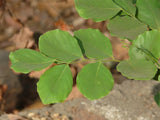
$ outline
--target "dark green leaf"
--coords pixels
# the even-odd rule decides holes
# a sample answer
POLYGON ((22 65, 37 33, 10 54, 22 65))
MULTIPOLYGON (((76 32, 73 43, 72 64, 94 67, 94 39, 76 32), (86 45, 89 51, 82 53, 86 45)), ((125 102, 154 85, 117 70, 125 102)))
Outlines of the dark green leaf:
POLYGON ((58 65, 51 68, 44 73, 40 78, 39 82, 37 84, 37 89, 40 97, 43 103, 46 104, 61 102, 65 100, 71 91, 72 89, 73 81, 72 74, 68 65, 62 64, 64 65, 58 65))
POLYGON ((91 63, 87 65, 80 71, 80 72, 77 77, 77 85, 81 93, 86 97, 91 100, 97 99, 105 96, 112 90, 114 82, 113 78, 109 70, 101 63, 91 63))
POLYGON ((160 0, 138 0, 136 4, 138 8, 138 18, 143 22, 149 25, 151 28, 158 29, 160 30, 160 0))
POLYGON ((159 107, 160 105, 160 92, 157 93, 159 94, 156 94, 154 98, 156 102, 158 105, 159 107))
POLYGON ((148 80, 152 79, 155 75, 157 71, 157 69, 153 62, 152 61, 148 61, 141 59, 131 59, 123 61, 118 64, 117 69, 120 73, 121 72, 122 75, 128 77, 129 79, 142 80, 148 80))
POLYGON ((82 45, 81 47, 85 48, 84 49, 85 55, 90 58, 102 59, 106 58, 111 57, 113 56, 112 51, 112 47, 109 39, 102 34, 99 30, 95 29, 80 29, 82 30, 75 31, 74 34, 77 39, 82 43, 82 45))
POLYGON ((135 16, 136 10, 136 8, 133 3, 133 0, 112 0, 118 5, 126 12, 131 16, 135 16))
POLYGON ((135 4, 136 4, 137 0, 132 0, 132 3, 135 4))
POLYGON ((10 53, 9 57, 12 63, 12 64, 11 68, 15 71, 18 72, 27 73, 33 71, 37 71, 47 67, 47 66, 51 65, 54 61, 54 59, 49 58, 45 56, 39 52, 29 49, 20 49, 18 50, 10 53))
POLYGON ((76 8, 81 17, 88 19, 90 18, 97 22, 106 20, 111 18, 117 14, 120 10, 120 7, 115 4, 112 0, 97 0, 99 1, 95 0, 75 0, 75 2, 76 8))
POLYGON ((122 17, 118 16, 113 19, 109 21, 108 28, 110 31, 112 33, 118 36, 123 38, 127 38, 133 40, 136 38, 137 38, 137 36, 147 30, 147 26, 144 24, 135 19, 132 18, 128 16, 124 16, 122 17))
POLYGON ((81 52, 81 50, 77 42, 77 40, 68 33, 67 32, 56 29, 57 30, 53 30, 48 32, 44 34, 40 37, 39 46, 40 51, 46 55, 50 57, 58 60, 62 62, 69 63, 73 61, 82 57, 83 56, 81 52))

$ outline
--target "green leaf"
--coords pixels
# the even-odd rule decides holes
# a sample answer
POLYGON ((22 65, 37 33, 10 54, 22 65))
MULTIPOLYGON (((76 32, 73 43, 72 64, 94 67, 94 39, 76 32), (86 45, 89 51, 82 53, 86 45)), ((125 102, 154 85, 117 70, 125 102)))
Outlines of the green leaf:
MULTIPOLYGON (((153 31, 147 31, 144 33, 138 36, 139 37, 135 40, 134 40, 132 44, 134 45, 131 45, 137 48, 141 51, 147 55, 148 55, 158 60, 159 57, 160 59, 160 31, 155 30, 153 31)), ((133 52, 129 55, 132 57, 132 54, 135 52, 133 52)))
POLYGON ((127 12, 130 16, 135 16, 136 10, 136 8, 133 3, 133 0, 112 0, 123 9, 123 11, 127 12))
POLYGON ((137 0, 132 0, 132 3, 135 4, 136 4, 137 0))
POLYGON ((118 64, 117 69, 120 73, 121 72, 122 75, 128 77, 129 79, 142 80, 148 80, 152 79, 155 75, 157 71, 157 69, 153 62, 152 61, 148 61, 141 59, 131 59, 123 61, 118 64))
POLYGON ((138 0, 136 4, 136 5, 138 8, 138 18, 143 22, 149 25, 151 28, 158 29, 160 30, 160 0, 138 0))
POLYGON ((98 64, 98 62, 96 63, 91 63, 85 66, 84 67, 79 73, 77 77, 77 85, 81 93, 86 97, 91 100, 97 99, 105 96, 112 90, 114 82, 113 78, 109 70, 100 62, 98 64))
POLYGON ((37 71, 45 68, 50 65, 54 62, 54 59, 49 58, 45 56, 39 52, 29 49, 20 49, 18 50, 10 53, 9 57, 12 63, 12 64, 11 68, 15 71, 18 72, 27 73, 33 71, 37 71))
POLYGON ((41 52, 50 57, 58 60, 65 63, 69 63, 73 61, 82 57, 83 56, 80 48, 77 42, 77 40, 68 33, 64 31, 56 29, 57 30, 54 30, 47 32, 40 37, 39 44, 39 48, 41 52))
POLYGON ((74 34, 78 41, 82 44, 81 46, 84 50, 85 54, 88 58, 92 58, 101 59, 108 58, 113 56, 112 51, 112 47, 109 39, 102 34, 99 30, 95 29, 80 29, 82 30, 75 31, 74 34))
POLYGON ((61 102, 65 100, 71 91, 72 89, 73 81, 72 74, 68 65, 64 64, 60 65, 58 65, 51 68, 46 71, 40 78, 39 82, 37 84, 37 89, 40 97, 43 103, 46 104, 61 102))
POLYGON ((160 74, 158 77, 158 81, 160 81, 160 74))
POLYGON ((147 30, 147 26, 144 24, 135 19, 132 18, 128 16, 124 16, 122 17, 118 16, 113 19, 109 21, 108 28, 110 31, 112 33, 118 36, 123 38, 127 38, 132 40, 136 38, 137 38, 137 36, 147 30))
POLYGON ((112 0, 97 0, 99 1, 95 0, 75 0, 75 2, 76 8, 80 16, 86 19, 89 19, 90 18, 97 22, 106 20, 111 18, 117 14, 120 10, 120 7, 115 4, 112 0))
POLYGON ((147 80, 151 79, 155 76, 157 69, 157 67, 156 66, 157 64, 159 67, 158 59, 159 61, 160 55, 160 31, 159 31, 153 30, 155 31, 148 31, 138 36, 138 38, 132 42, 132 46, 130 47, 129 54, 130 58, 128 61, 124 61, 120 62, 118 66, 117 67, 118 71, 122 73, 125 76, 131 79, 142 80, 147 80), (157 63, 155 65, 154 63, 157 63))
POLYGON ((154 98, 158 106, 160 106, 160 92, 157 92, 159 93, 155 95, 154 98))

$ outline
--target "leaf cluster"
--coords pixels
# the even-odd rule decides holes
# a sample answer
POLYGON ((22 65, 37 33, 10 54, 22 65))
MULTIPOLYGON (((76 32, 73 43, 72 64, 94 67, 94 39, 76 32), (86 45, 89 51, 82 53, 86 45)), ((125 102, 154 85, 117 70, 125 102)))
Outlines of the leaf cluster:
POLYGON ((112 35, 115 35, 121 38, 127 39, 131 41, 132 44, 129 49, 129 55, 130 59, 120 62, 118 66, 117 65, 117 70, 123 74, 125 76, 131 79, 142 80, 148 80, 152 79, 155 75, 157 71, 157 70, 160 66, 159 60, 160 56, 159 57, 160 51, 160 1, 158 0, 100 0, 97 4, 96 0, 92 0, 88 1, 84 0, 75 0, 76 8, 78 12, 82 17, 87 19, 90 18, 97 22, 105 20, 109 20, 108 27, 112 35))
POLYGON ((85 66, 80 72, 77 77, 77 86, 84 96, 91 100, 100 98, 108 94, 111 89, 112 89, 114 81, 110 72, 103 64, 104 59, 113 57, 112 51, 112 47, 110 42, 108 38, 103 35, 99 30, 91 29, 82 29, 74 32, 74 36, 72 36, 67 32, 60 30, 56 29, 48 32, 42 35, 39 40, 39 46, 40 52, 29 49, 20 49, 14 52, 11 52, 9 57, 12 63, 11 68, 18 72, 26 73, 43 69, 49 66, 53 63, 59 64, 49 69, 41 76, 39 81, 37 84, 37 89, 40 97, 43 103, 46 104, 60 102, 64 101, 71 91, 72 90, 73 80, 71 71, 69 65, 75 62, 80 61, 90 60, 95 61, 85 66))
MULTIPOLYGON (((100 98, 106 95, 110 92, 113 87, 113 78, 109 70, 102 64, 108 60, 119 61, 114 59, 112 52, 112 47, 109 39, 102 34, 99 30, 91 29, 82 29, 74 32, 74 36, 72 36, 68 33, 57 29, 48 32, 42 35, 39 40, 39 48, 40 52, 35 51, 27 49, 21 49, 10 53, 10 58, 12 62, 11 68, 18 72, 29 73, 27 72, 33 71, 40 70, 47 67, 53 63, 59 64, 49 69, 41 76, 39 81, 37 85, 38 92, 43 103, 46 104, 64 101, 71 91, 73 82, 72 74, 69 68, 69 64, 74 64, 76 61, 81 62, 87 60, 93 61, 87 65, 78 73, 77 78, 77 85, 82 94, 86 97, 91 100, 100 98)), ((86 19, 92 19, 97 22, 108 20, 110 21, 107 26, 112 34, 124 39, 128 39, 131 43, 129 50, 129 60, 122 61, 118 64, 117 69, 123 75, 131 79, 140 80, 148 80, 153 79, 156 74, 158 69, 160 69, 160 1, 158 0, 97 0, 75 0, 76 8, 80 16, 86 19)))

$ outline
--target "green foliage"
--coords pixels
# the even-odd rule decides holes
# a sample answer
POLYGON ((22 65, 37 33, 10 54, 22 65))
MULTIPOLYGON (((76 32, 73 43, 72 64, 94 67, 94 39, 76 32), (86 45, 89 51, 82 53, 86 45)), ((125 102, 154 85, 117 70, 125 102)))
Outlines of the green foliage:
POLYGON ((12 63, 12 64, 11 68, 15 70, 14 71, 18 72, 27 73, 32 71, 36 71, 41 70, 47 67, 52 64, 55 60, 47 57, 44 55, 36 51, 29 49, 20 49, 18 50, 10 53, 9 57, 12 63))
POLYGON ((157 92, 159 93, 155 95, 154 98, 156 102, 158 105, 159 107, 160 105, 160 92, 157 92))
MULTIPOLYGON (((156 61, 158 62, 159 57, 160 59, 160 31, 155 30, 153 31, 148 31, 140 35, 139 35, 137 39, 133 41, 132 46, 137 48, 137 50, 139 50, 144 53, 154 61, 156 62, 156 61)), ((132 58, 132 54, 137 54, 134 52, 135 53, 131 52, 130 55, 132 58)))
POLYGON ((107 68, 105 68, 101 62, 102 61, 107 58, 113 57, 112 54, 112 47, 110 42, 108 38, 103 35, 99 30, 89 29, 85 29, 83 30, 75 31, 73 38, 69 33, 59 30, 53 30, 46 33, 41 36, 39 44, 40 52, 35 51, 27 49, 18 50, 10 53, 10 58, 12 63, 12 67, 15 71, 22 72, 26 73, 35 70, 39 70, 48 66, 54 62, 60 64, 47 70, 41 77, 37 85, 38 92, 41 99, 44 104, 48 104, 53 103, 60 102, 64 101, 69 94, 72 88, 73 80, 71 72, 68 65, 70 63, 74 63, 74 61, 81 58, 85 61, 84 55, 88 57, 87 60, 91 58, 97 63, 93 63, 86 66, 84 68, 78 75, 77 80, 77 84, 81 92, 89 99, 96 99, 104 96, 108 94, 111 90, 113 86, 113 79, 111 74, 107 68), (91 91, 95 92, 92 96, 91 91), (83 48, 84 50, 86 52, 83 52, 83 48), (87 89, 90 88, 90 91, 87 89), (93 91, 92 86, 94 89, 93 91))
POLYGON ((160 57, 160 32, 158 31, 148 31, 144 33, 140 35, 139 35, 137 39, 133 41, 132 45, 129 52, 130 59, 125 61, 120 62, 118 66, 117 65, 117 70, 123 74, 125 76, 131 79, 142 80, 148 80, 152 79, 155 75, 157 71, 157 69, 156 65, 160 67, 158 61, 160 57))
POLYGON ((82 43, 81 46, 84 50, 85 55, 89 58, 95 58, 100 60, 111 57, 113 56, 112 51, 112 47, 109 39, 102 34, 99 30, 91 29, 82 29, 74 32, 74 36, 79 40, 79 43, 82 43))
POLYGON ((39 46, 40 52, 44 53, 47 56, 55 59, 61 62, 65 63, 69 63, 73 61, 74 60, 81 58, 82 56, 81 50, 78 44, 77 40, 68 33, 64 31, 58 30, 59 29, 51 31, 50 31, 46 33, 41 36, 39 42, 39 46))
POLYGON ((138 8, 138 18, 143 22, 149 25, 151 28, 158 29, 160 30, 160 0, 138 0, 136 4, 138 8))
POLYGON ((157 67, 155 66, 153 62, 141 59, 130 59, 128 60, 127 60, 120 62, 118 66, 117 65, 117 69, 120 73, 121 72, 122 75, 128 77, 129 79, 142 80, 149 80, 153 78, 157 71, 157 67))
POLYGON ((64 101, 71 91, 72 89, 73 81, 72 74, 68 65, 64 64, 60 65, 58 65, 54 67, 53 67, 48 70, 41 76, 39 81, 37 85, 37 89, 41 99, 44 104, 47 104, 60 102, 64 101))
MULTIPOLYGON (((69 68, 69 64, 73 64, 79 62, 89 61, 94 62, 87 65, 78 73, 77 78, 77 86, 84 96, 91 100, 100 98, 108 94, 112 90, 114 81, 110 71, 102 64, 108 61, 118 61, 113 57, 112 48, 111 44, 108 38, 103 35, 99 30, 91 29, 85 29, 79 30, 74 32, 74 36, 72 36, 68 33, 57 29, 58 30, 53 30, 46 33, 41 36, 39 42, 39 46, 40 52, 35 51, 27 49, 23 49, 15 51, 10 53, 10 57, 12 64, 11 68, 18 72, 27 73, 31 71, 40 70, 50 65, 55 61, 58 65, 49 69, 41 76, 39 81, 37 84, 39 96, 44 104, 48 104, 53 103, 60 102, 64 101, 69 94, 72 88, 73 80, 71 72, 69 68)), ((76 9, 81 16, 86 19, 90 18, 97 22, 100 21, 109 20, 108 27, 111 33, 116 35, 122 38, 126 38, 133 43, 129 46, 129 60, 122 61, 118 64, 117 69, 123 75, 131 79, 140 80, 148 80, 153 79, 157 71, 157 68, 160 69, 160 65, 159 61, 160 57, 160 1, 158 0, 99 0, 97 3, 97 0, 75 0, 76 9)), ((159 105, 160 103, 160 92, 159 95, 155 96, 155 99, 159 105)), ((160 76, 158 79, 160 80, 160 76)))
POLYGON ((132 0, 113 0, 116 4, 120 6, 123 10, 125 12, 131 16, 135 16, 136 12, 136 7, 134 5, 132 0))
POLYGON ((136 19, 134 19, 128 16, 118 16, 113 19, 111 20, 110 21, 108 25, 108 28, 110 31, 112 33, 119 36, 119 37, 131 39, 131 40, 136 39, 137 36, 147 30, 147 25, 146 25, 142 23, 136 19), (124 24, 125 22, 125 26, 124 24))
POLYGON ((92 100, 100 98, 106 96, 111 90, 113 86, 114 81, 112 76, 110 72, 101 62, 96 62, 98 63, 91 63, 85 66, 80 72, 77 77, 77 85, 81 93, 89 99, 92 100))
POLYGON ((86 18, 84 19, 88 19, 90 18, 97 22, 107 20, 105 19, 109 19, 116 15, 120 10, 120 7, 115 4, 114 3, 112 0, 98 0, 98 3, 97 0, 75 0, 75 2, 76 8, 81 17, 86 18))

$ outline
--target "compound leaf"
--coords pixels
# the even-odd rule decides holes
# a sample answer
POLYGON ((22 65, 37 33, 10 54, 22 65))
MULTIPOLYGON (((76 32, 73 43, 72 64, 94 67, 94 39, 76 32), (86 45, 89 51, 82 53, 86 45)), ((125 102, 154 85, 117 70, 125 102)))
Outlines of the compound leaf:
POLYGON ((49 58, 39 52, 29 49, 20 49, 14 52, 11 52, 9 56, 10 59, 12 64, 11 67, 14 71, 18 72, 27 73, 33 71, 37 71, 47 67, 47 66, 51 65, 54 61, 54 59, 49 58))
POLYGON ((152 79, 155 75, 157 71, 157 68, 152 61, 148 61, 141 59, 131 59, 123 61, 118 64, 117 69, 120 73, 121 72, 122 75, 128 77, 129 79, 142 80, 148 80, 152 79))
POLYGON ((92 58, 101 59, 108 58, 113 56, 112 51, 112 47, 109 39, 102 34, 99 30, 95 29, 82 29, 77 31, 76 32, 75 30, 74 35, 77 39, 82 45, 80 46, 84 49, 84 53, 88 58, 92 58))
POLYGON ((69 63, 73 61, 82 57, 83 56, 80 48, 78 44, 76 39, 73 37, 67 32, 61 30, 55 29, 57 30, 54 30, 47 32, 40 37, 39 44, 39 48, 41 52, 50 57, 58 60, 65 63, 69 63))
POLYGON ((143 22, 149 25, 151 28, 158 29, 160 30, 160 0, 138 0, 136 4, 136 5, 138 8, 138 18, 143 22))
POLYGON ((156 65, 160 66, 159 65, 158 61, 160 57, 160 32, 155 30, 153 31, 147 31, 144 33, 138 36, 138 38, 132 42, 132 46, 130 47, 129 54, 130 58, 129 60, 120 62, 118 66, 117 67, 118 71, 122 73, 125 76, 131 79, 142 80, 149 80, 153 78, 155 76, 157 69, 156 65))
POLYGON ((130 15, 133 16, 135 16, 136 11, 136 7, 134 6, 133 2, 136 2, 132 0, 112 0, 118 5, 126 12, 130 15))
POLYGON ((120 7, 115 4, 112 0, 97 0, 99 1, 95 0, 75 0, 75 2, 76 8, 80 16, 87 19, 91 18, 92 19, 97 22, 106 20, 111 18, 117 14, 120 10, 120 7))
POLYGON ((110 72, 101 62, 96 62, 98 63, 91 63, 85 66, 84 67, 80 72, 77 77, 77 85, 81 93, 86 97, 91 100, 97 99, 105 96, 112 90, 114 82, 113 78, 110 72))
POLYGON ((109 21, 108 28, 110 31, 112 33, 118 36, 123 38, 127 38, 133 40, 136 38, 137 38, 137 36, 147 30, 147 26, 144 24, 135 19, 132 18, 128 16, 124 16, 122 17, 118 16, 113 19, 109 21))
POLYGON ((58 65, 51 68, 46 71, 40 78, 39 82, 37 84, 37 89, 40 97, 43 103, 46 104, 61 102, 65 100, 71 91, 72 90, 73 80, 71 72, 69 66, 65 64, 61 64, 63 65, 58 65))

